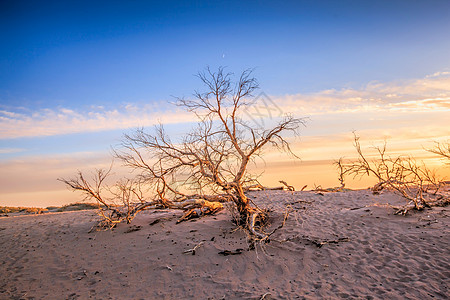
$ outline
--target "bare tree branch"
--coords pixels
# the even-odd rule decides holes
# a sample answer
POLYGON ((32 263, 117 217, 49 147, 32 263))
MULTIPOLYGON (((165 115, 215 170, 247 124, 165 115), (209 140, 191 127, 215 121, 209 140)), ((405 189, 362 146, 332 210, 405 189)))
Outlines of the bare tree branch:
MULTIPOLYGON (((174 141, 167 135, 162 124, 156 127, 154 133, 149 133, 140 128, 132 134, 126 134, 120 148, 114 150, 114 156, 125 166, 133 170, 137 176, 133 179, 121 181, 110 188, 115 200, 119 199, 122 205, 120 209, 112 207, 100 194, 101 186, 108 173, 98 172, 94 186, 85 180, 81 172, 75 180, 61 180, 73 189, 83 191, 87 196, 99 201, 107 210, 114 211, 115 220, 109 216, 111 222, 122 220, 130 222, 139 211, 149 208, 158 208, 183 209, 185 213, 181 220, 194 216, 214 213, 221 209, 223 202, 231 201, 235 206, 240 216, 240 224, 259 239, 264 239, 268 235, 255 230, 255 221, 263 219, 263 212, 250 201, 245 194, 247 187, 257 183, 257 177, 248 172, 248 164, 263 154, 262 150, 269 145, 296 156, 291 150, 288 135, 298 135, 300 128, 305 125, 305 120, 286 114, 273 128, 255 128, 245 120, 245 109, 254 103, 253 92, 259 88, 257 80, 252 77, 252 70, 245 70, 234 83, 232 73, 226 73, 223 67, 214 72, 208 68, 197 75, 205 87, 205 91, 195 91, 193 99, 178 98, 175 104, 198 116, 198 124, 193 130, 185 134, 182 139, 174 141)), ((286 184, 289 189, 294 189, 286 184)))
POLYGON ((396 213, 401 214, 405 214, 412 209, 421 210, 426 207, 446 205, 450 203, 449 195, 439 192, 445 183, 442 179, 438 178, 435 172, 427 168, 423 163, 419 164, 413 157, 403 156, 391 157, 386 152, 386 142, 380 147, 374 147, 378 155, 376 159, 369 161, 363 152, 359 140, 360 139, 354 132, 354 145, 358 154, 358 160, 345 163, 342 158, 336 163, 340 170, 339 179, 344 186, 344 179, 347 175, 356 178, 360 178, 364 176, 374 176, 379 182, 372 187, 373 193, 379 193, 384 189, 389 189, 399 194, 407 200, 407 204, 397 209, 396 213))
POLYGON ((446 143, 435 142, 435 147, 432 149, 428 149, 427 151, 438 155, 445 159, 448 159, 449 161, 446 163, 450 163, 450 145, 450 141, 444 142, 446 143))

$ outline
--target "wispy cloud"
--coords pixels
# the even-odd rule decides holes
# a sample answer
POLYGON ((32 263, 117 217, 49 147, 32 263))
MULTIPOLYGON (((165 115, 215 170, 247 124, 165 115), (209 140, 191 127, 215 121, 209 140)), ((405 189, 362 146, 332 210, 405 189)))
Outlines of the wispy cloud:
POLYGON ((385 107, 392 109, 411 110, 430 111, 428 110, 436 111, 440 110, 441 111, 450 111, 450 97, 446 98, 441 98, 427 99, 408 101, 390 104, 385 107))
MULTIPOLYGON (((300 94, 270 97, 283 112, 287 112, 300 116, 312 116, 319 115, 370 112, 392 112, 396 113, 407 112, 439 111, 443 112, 450 111, 450 72, 438 72, 421 79, 383 83, 377 82, 371 82, 362 88, 356 89, 326 90, 310 94, 300 94)), ((44 109, 27 113, 4 110, 0 110, 0 139, 24 137, 46 136, 85 132, 93 132, 106 130, 123 129, 144 126, 151 126, 160 123, 171 124, 195 121, 195 116, 169 104, 159 103, 160 104, 143 105, 127 104, 116 108, 110 109, 100 106, 94 106, 84 112, 66 108, 50 109, 44 109)))
POLYGON ((432 74, 426 76, 426 78, 441 77, 443 76, 450 75, 450 72, 446 71, 441 71, 443 72, 436 72, 432 74))
POLYGON ((154 105, 148 105, 140 107, 130 104, 114 109, 106 109, 102 107, 96 107, 86 111, 77 111, 65 108, 51 109, 44 109, 28 113, 17 113, 4 110, 0 111, 0 138, 10 138, 27 137, 46 136, 86 132, 91 132, 147 126, 151 126, 160 123, 166 124, 188 122, 194 120, 191 115, 178 109, 174 109, 170 110, 166 107, 157 107, 154 105))
POLYGON ((450 72, 438 72, 421 79, 385 83, 375 82, 371 82, 365 86, 359 89, 342 89, 338 90, 332 89, 310 94, 285 95, 274 99, 278 105, 287 111, 310 115, 325 114, 333 114, 353 112, 376 111, 393 111, 406 110, 410 111, 437 110, 446 111, 450 110, 450 72))
POLYGON ((7 154, 23 152, 24 150, 25 149, 15 148, 0 148, 0 154, 7 154))

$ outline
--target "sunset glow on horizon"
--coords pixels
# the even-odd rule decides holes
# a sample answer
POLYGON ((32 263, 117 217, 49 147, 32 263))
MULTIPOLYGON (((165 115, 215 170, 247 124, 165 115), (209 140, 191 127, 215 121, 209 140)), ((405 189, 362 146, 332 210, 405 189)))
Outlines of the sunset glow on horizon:
MULTIPOLYGON (((98 168, 108 168, 111 163, 111 147, 118 147, 123 135, 141 126, 151 133, 153 125, 164 124, 169 134, 178 137, 195 125, 195 116, 173 105, 174 96, 189 98, 195 90, 202 89, 201 82, 193 75, 210 65, 212 69, 222 66, 236 74, 253 67, 253 74, 260 83, 260 89, 254 96, 264 95, 267 107, 274 109, 273 113, 247 112, 249 122, 261 120, 265 125, 284 114, 307 118, 298 138, 291 138, 292 149, 301 159, 295 159, 268 148, 262 161, 257 161, 257 173, 264 171, 260 182, 274 187, 282 179, 299 189, 305 185, 310 189, 316 186, 331 187, 339 185, 338 174, 332 163, 341 157, 354 160, 353 132, 360 136, 363 150, 371 154, 371 147, 386 141, 389 153, 414 157, 450 180, 450 166, 428 151, 437 142, 450 141, 450 41, 447 37, 450 26, 450 4, 446 1, 384 1, 373 3, 366 1, 343 1, 339 6, 333 1, 299 1, 280 4, 268 1, 253 3, 168 2, 164 4, 141 3, 125 4, 101 2, 88 7, 81 4, 40 2, 19 5, 10 0, 0 3, 1 45, 0 53, 0 206, 49 206, 81 201, 80 195, 70 192, 57 178, 70 177, 80 170, 87 173, 98 168)), ((371 180, 356 181, 348 179, 349 188, 364 188, 375 182, 371 180)), ((128 174, 115 162, 119 173, 128 174)))

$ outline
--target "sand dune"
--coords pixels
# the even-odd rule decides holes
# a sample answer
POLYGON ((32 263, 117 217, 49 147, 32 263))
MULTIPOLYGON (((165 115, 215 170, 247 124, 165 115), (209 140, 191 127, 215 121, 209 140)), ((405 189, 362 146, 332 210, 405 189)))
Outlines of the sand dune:
POLYGON ((392 215, 393 210, 373 203, 397 203, 404 201, 389 192, 378 196, 363 190, 320 195, 309 192, 292 193, 280 191, 256 192, 251 194, 257 203, 271 206, 274 225, 283 216, 282 206, 270 203, 290 203, 294 209, 284 228, 275 233, 269 244, 249 252, 245 233, 234 228, 227 211, 195 221, 174 224, 179 214, 167 211, 143 212, 130 225, 120 224, 114 231, 87 233, 97 218, 95 211, 84 211, 0 218, 0 236, 2 243, 0 249, 0 299, 261 299, 321 299, 445 299, 449 296, 450 262, 449 208, 435 208, 403 217, 392 215), (201 243, 194 255, 184 252, 201 243))

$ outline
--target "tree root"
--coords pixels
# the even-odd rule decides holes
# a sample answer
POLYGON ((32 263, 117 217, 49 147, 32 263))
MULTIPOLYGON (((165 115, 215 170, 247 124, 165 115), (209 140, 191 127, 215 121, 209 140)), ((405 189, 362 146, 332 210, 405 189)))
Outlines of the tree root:
POLYGON ((284 188, 283 186, 275 187, 268 187, 262 186, 262 185, 258 183, 259 184, 255 184, 248 186, 247 186, 242 189, 246 192, 251 191, 258 191, 275 190, 284 190, 284 188))
POLYGON ((408 202, 406 205, 402 206, 390 206, 396 210, 394 213, 396 215, 406 215, 409 211, 413 210, 417 210, 419 211, 425 209, 425 207, 444 207, 450 205, 450 199, 449 197, 445 197, 441 195, 438 195, 435 199, 427 200, 422 199, 420 204, 413 201, 408 202))
POLYGON ((334 240, 323 240, 305 239, 312 243, 319 248, 326 244, 337 244, 341 242, 346 242, 350 241, 350 239, 346 237, 345 238, 341 238, 334 240))
MULTIPOLYGON (((267 187, 262 185, 258 182, 255 184, 250 185, 246 186, 243 188, 245 192, 252 191, 259 191, 276 190, 280 190, 295 191, 295 190, 294 186, 288 184, 286 181, 281 180, 279 181, 282 185, 283 183, 283 186, 273 187, 267 187)), ((306 188, 306 185, 305 185, 302 190, 306 188)))
POLYGON ((319 248, 327 244, 337 244, 341 242, 348 242, 351 240, 347 237, 340 238, 333 240, 326 239, 322 240, 308 237, 303 235, 302 237, 298 236, 289 237, 285 239, 281 240, 278 240, 278 242, 282 243, 287 241, 302 240, 309 242, 319 248))
POLYGON ((268 238, 267 235, 261 233, 255 230, 256 222, 256 220, 259 216, 260 218, 260 212, 254 212, 250 214, 248 222, 248 229, 252 235, 258 239, 263 240, 267 239, 268 238))
POLYGON ((241 253, 245 250, 243 249, 239 248, 233 251, 231 250, 224 250, 219 252, 218 254, 225 256, 232 255, 236 255, 243 254, 241 253))
POLYGON ((264 294, 263 294, 259 300, 269 299, 266 297, 271 295, 272 294, 268 292, 264 294))
POLYGON ((203 240, 202 242, 201 242, 194 247, 194 248, 186 250, 183 253, 187 254, 185 253, 192 253, 192 255, 195 255, 196 254, 196 250, 204 244, 203 240))
POLYGON ((289 191, 295 191, 295 188, 292 186, 286 183, 287 182, 282 180, 278 182, 282 183, 288 190, 289 191))
POLYGON ((133 220, 137 213, 146 209, 152 208, 156 209, 161 208, 179 209, 185 211, 184 215, 177 221, 177 223, 194 218, 199 218, 203 216, 215 214, 223 209, 223 204, 219 201, 223 201, 222 197, 211 196, 207 199, 218 201, 217 202, 205 200, 206 199, 198 199, 191 198, 176 202, 167 202, 166 205, 170 207, 161 206, 157 201, 140 203, 134 207, 122 207, 123 211, 111 206, 99 209, 98 214, 102 219, 90 229, 89 233, 96 231, 103 231, 113 229, 118 224, 125 221, 129 223, 133 220))
MULTIPOLYGON (((248 225, 248 229, 251 235, 251 239, 252 243, 257 242, 263 243, 264 242, 269 242, 271 237, 275 232, 284 227, 284 226, 291 211, 291 207, 288 207, 285 212, 283 218, 282 222, 275 228, 272 231, 268 232, 258 231, 255 229, 258 217, 261 218, 261 212, 254 212, 250 215, 248 225)), ((263 219, 259 222, 264 223, 267 217, 266 215, 262 215, 263 219)))
POLYGON ((177 220, 176 224, 178 224, 184 221, 191 220, 189 219, 199 218, 208 215, 213 215, 222 210, 224 208, 222 207, 211 208, 209 207, 201 207, 199 208, 194 208, 189 210, 184 213, 182 217, 177 220))

